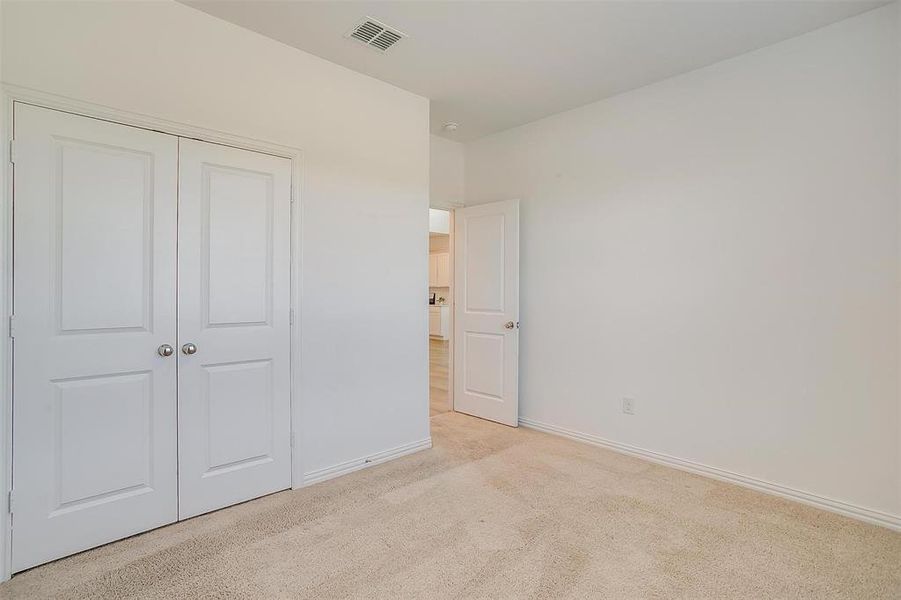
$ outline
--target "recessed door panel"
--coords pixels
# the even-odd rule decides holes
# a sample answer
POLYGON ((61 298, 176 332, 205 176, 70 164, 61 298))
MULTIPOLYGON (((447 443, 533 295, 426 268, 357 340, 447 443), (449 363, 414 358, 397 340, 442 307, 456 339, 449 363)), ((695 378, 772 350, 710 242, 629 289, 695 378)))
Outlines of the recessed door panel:
POLYGON ((290 192, 291 170, 289 160, 230 147, 183 139, 180 143, 179 210, 179 346, 185 350, 189 344, 196 352, 179 351, 179 516, 184 518, 290 487, 290 269, 290 192))
POLYGON ((272 383, 272 365, 270 360, 261 360, 205 366, 206 385, 204 391, 204 400, 208 414, 207 426, 209 451, 209 464, 204 476, 210 476, 230 470, 255 466, 259 461, 273 461, 274 433, 272 383))
POLYGON ((464 275, 466 283, 464 309, 470 313, 488 313, 499 314, 504 312, 505 304, 505 214, 474 215, 465 219, 463 247, 467 248, 464 275))
POLYGON ((54 451, 57 492, 55 514, 62 510, 77 510, 100 502, 114 500, 122 495, 152 489, 153 460, 151 442, 153 436, 152 371, 138 373, 102 375, 54 382, 56 387, 54 415, 56 433, 54 451))
POLYGON ((272 310, 273 242, 273 174, 205 164, 202 176, 204 180, 202 216, 204 261, 203 282, 207 283, 205 311, 207 327, 243 325, 269 325, 272 310))
POLYGON ((176 359, 158 354, 160 345, 176 343, 176 287, 177 139, 171 136, 17 103, 14 109, 16 148, 14 171, 14 305, 15 309, 13 430, 14 494, 12 564, 16 571, 170 522, 177 518, 176 431, 176 359))
POLYGON ((466 332, 464 339, 464 353, 467 358, 464 375, 464 392, 496 400, 503 400, 504 392, 504 376, 505 340, 503 334, 492 334, 473 332, 466 332))
POLYGON ((103 332, 108 333, 149 330, 152 310, 151 277, 153 243, 153 154, 128 148, 93 143, 89 140, 57 137, 53 141, 55 158, 53 189, 55 264, 60 332, 103 332), (98 292, 116 290, 111 294, 98 292))

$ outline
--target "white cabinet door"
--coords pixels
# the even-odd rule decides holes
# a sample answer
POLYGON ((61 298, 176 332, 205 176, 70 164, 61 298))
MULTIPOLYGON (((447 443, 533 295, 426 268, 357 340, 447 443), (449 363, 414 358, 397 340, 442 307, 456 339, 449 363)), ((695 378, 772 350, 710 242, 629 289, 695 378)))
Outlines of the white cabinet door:
POLYGON ((442 306, 440 309, 440 335, 442 339, 449 339, 450 333, 449 329, 450 319, 450 306, 442 306))
POLYGON ((176 243, 177 137, 16 103, 14 111, 16 147, 14 174, 15 233, 14 288, 15 322, 14 357, 14 496, 12 563, 14 572, 173 521, 177 518, 176 431, 176 356, 162 357, 157 350, 164 344, 176 345, 176 243))
POLYGON ((518 426, 518 335, 519 287, 519 201, 512 200, 457 209, 455 216, 455 265, 454 408, 458 411, 513 426, 518 426))
POLYGON ((437 262, 435 254, 429 254, 428 264, 429 270, 429 287, 437 287, 437 262))
POLYGON ((179 518, 184 518, 290 487, 290 203, 291 163, 287 159, 183 138, 180 142, 179 191, 179 354, 179 518))
POLYGON ((439 308, 433 307, 429 307, 429 336, 441 336, 441 313, 439 308))
POLYGON ((450 277, 450 267, 449 254, 444 253, 433 255, 435 258, 435 287, 449 287, 450 277))

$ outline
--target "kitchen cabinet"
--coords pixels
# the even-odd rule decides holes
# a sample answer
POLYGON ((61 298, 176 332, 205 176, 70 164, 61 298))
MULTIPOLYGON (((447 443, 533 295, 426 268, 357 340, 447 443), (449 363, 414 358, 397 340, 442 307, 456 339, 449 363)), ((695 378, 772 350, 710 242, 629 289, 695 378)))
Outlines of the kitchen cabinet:
POLYGON ((450 307, 447 305, 435 306, 437 305, 429 305, 429 336, 444 339, 449 339, 450 321, 450 307))
POLYGON ((450 287, 450 262, 448 253, 437 253, 429 255, 429 287, 450 287))

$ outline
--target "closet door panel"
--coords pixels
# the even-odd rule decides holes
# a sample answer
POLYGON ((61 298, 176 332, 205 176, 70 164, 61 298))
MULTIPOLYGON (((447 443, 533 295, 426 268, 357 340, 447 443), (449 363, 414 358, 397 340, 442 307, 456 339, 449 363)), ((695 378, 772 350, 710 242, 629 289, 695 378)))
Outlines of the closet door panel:
POLYGON ((290 195, 291 163, 288 159, 182 138, 180 149, 179 204, 179 455, 179 516, 184 518, 290 487, 290 195))
POLYGON ((14 463, 13 568, 17 571, 173 521, 177 518, 176 431, 176 358, 159 354, 160 346, 176 343, 176 245, 177 137, 18 103, 14 110, 16 145, 14 267, 14 463))

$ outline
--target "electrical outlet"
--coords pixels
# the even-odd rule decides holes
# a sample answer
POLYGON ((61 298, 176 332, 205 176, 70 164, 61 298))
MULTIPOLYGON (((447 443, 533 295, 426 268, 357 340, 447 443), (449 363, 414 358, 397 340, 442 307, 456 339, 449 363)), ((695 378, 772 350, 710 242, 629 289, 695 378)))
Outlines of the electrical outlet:
POLYGON ((635 400, 631 398, 622 398, 622 411, 624 414, 633 415, 635 414, 635 400))

